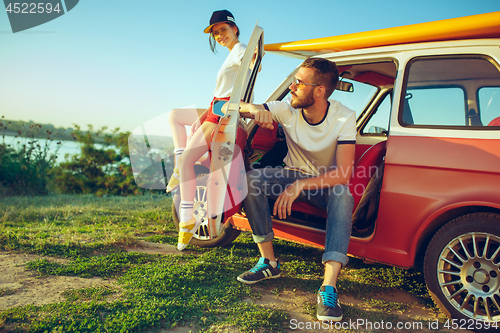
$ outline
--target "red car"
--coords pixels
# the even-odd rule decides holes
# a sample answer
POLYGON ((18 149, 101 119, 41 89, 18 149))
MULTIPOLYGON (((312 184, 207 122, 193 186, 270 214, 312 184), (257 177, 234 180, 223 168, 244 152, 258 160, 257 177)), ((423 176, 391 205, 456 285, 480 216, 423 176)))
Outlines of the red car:
MULTIPOLYGON (((331 97, 357 112, 357 136, 355 174, 349 185, 355 200, 349 255, 368 261, 406 268, 423 266, 426 282, 433 298, 449 317, 463 320, 500 321, 500 12, 458 19, 435 22, 399 28, 407 39, 394 39, 394 30, 386 29, 362 36, 357 34, 292 43, 266 45, 266 51, 287 52, 297 57, 321 56, 334 61, 339 67, 342 82, 331 97), (456 31, 459 26, 469 31, 486 21, 490 25, 474 35, 456 31), (446 28, 454 32, 437 36, 431 35, 446 28), (407 32, 420 31, 422 36, 417 38, 407 32), (390 42, 381 41, 379 36, 386 36, 390 42), (349 42, 364 43, 365 44, 352 46, 349 42)), ((259 129, 251 123, 242 122, 236 142, 244 161, 257 167, 281 165, 287 148, 278 126, 272 131, 259 129)), ((273 218, 275 236, 296 242, 323 247, 325 234, 325 212, 306 203, 294 203, 292 215, 284 220, 273 218)), ((206 222, 191 243, 198 246, 220 246, 232 242, 242 230, 250 230, 243 208, 237 201, 225 214, 219 236, 210 238, 206 222)), ((206 200, 203 196, 207 174, 202 172, 199 179, 198 214, 206 214, 206 200)), ((288 93, 294 71, 268 100, 282 100, 288 93)), ((229 190, 239 194, 243 189, 237 169, 232 168, 229 190)))

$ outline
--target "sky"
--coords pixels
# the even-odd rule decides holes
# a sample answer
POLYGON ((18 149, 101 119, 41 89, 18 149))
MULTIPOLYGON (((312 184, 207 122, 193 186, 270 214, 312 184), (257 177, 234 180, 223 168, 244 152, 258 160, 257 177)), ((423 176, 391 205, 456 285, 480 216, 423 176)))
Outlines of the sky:
MULTIPOLYGON (((0 12, 0 115, 7 119, 50 123, 58 127, 86 126, 119 128, 123 131, 132 131, 147 122, 155 122, 165 136, 170 134, 166 116, 172 109, 190 106, 206 109, 212 99, 216 75, 228 53, 227 49, 219 46, 217 55, 209 49, 208 35, 203 33, 214 10, 227 9, 233 13, 241 33, 239 41, 247 43, 256 21, 264 30, 264 43, 273 43, 331 36, 486 13, 500 10, 500 0, 421 0, 417 2, 387 0, 381 1, 363 0, 343 1, 321 0, 313 1, 261 1, 241 2, 220 0, 216 3, 202 1, 142 0, 81 0, 72 10, 54 20, 28 30, 13 33, 5 10, 0 12)), ((254 102, 263 102, 302 61, 266 52, 256 84, 254 102)))

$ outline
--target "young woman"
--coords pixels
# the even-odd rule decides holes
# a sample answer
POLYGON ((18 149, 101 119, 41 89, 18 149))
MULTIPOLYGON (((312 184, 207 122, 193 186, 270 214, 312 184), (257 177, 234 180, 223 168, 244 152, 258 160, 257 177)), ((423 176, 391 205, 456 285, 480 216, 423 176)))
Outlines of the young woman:
POLYGON ((209 40, 211 49, 214 53, 216 44, 226 47, 230 52, 218 73, 214 93, 214 98, 209 108, 197 119, 200 110, 178 109, 173 111, 170 118, 170 124, 173 132, 176 160, 176 167, 167 187, 167 192, 171 191, 179 186, 181 199, 180 206, 180 221, 179 228, 178 249, 183 251, 201 224, 193 215, 193 207, 196 188, 196 179, 194 169, 195 163, 208 151, 212 136, 220 117, 212 113, 212 106, 216 100, 229 100, 242 58, 246 49, 246 45, 239 42, 239 30, 235 23, 234 17, 227 9, 213 12, 210 21, 210 25, 203 31, 210 34, 209 40), (192 125, 192 138, 187 142, 185 125, 192 125))

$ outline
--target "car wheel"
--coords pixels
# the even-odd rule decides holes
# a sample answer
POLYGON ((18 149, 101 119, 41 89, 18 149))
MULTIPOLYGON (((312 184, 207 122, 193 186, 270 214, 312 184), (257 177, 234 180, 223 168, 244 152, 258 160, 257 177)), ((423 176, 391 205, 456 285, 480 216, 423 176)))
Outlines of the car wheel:
POLYGON ((441 309, 451 318, 462 320, 477 320, 489 322, 500 321, 500 216, 496 214, 482 213, 463 215, 449 222, 440 229, 431 240, 426 252, 424 266, 425 280, 432 297, 441 309))
MULTIPOLYGON (((207 188, 208 174, 205 173, 196 175, 196 191, 194 201, 194 215, 202 220, 201 226, 194 235, 190 243, 195 246, 202 247, 211 247, 224 246, 229 244, 237 238, 240 233, 240 231, 236 229, 229 223, 223 225, 219 236, 214 239, 210 239, 208 225, 207 198, 207 188)), ((172 214, 175 227, 178 232, 179 229, 179 222, 178 209, 180 202, 179 190, 173 195, 172 206, 172 214)), ((224 215, 221 220, 224 221, 224 215)))

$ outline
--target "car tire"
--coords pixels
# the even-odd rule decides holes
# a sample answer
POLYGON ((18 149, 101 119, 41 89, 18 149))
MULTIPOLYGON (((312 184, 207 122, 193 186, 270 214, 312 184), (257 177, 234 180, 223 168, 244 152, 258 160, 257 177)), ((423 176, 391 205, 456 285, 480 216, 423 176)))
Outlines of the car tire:
POLYGON ((450 318, 457 319, 459 323, 466 323, 465 328, 481 331, 482 322, 489 322, 500 321, 500 215, 489 213, 474 213, 462 216, 450 221, 437 232, 432 239, 426 251, 424 263, 424 273, 427 286, 433 299, 441 309, 450 318), (468 328, 468 324, 472 324, 472 328, 468 328))
MULTIPOLYGON (((228 223, 222 226, 221 234, 216 239, 210 239, 208 231, 208 224, 207 203, 206 192, 207 188, 206 186, 208 179, 208 173, 196 174, 196 192, 194 200, 194 215, 203 220, 202 224, 191 240, 189 244, 200 247, 219 247, 227 245, 234 241, 240 233, 240 230, 235 229, 232 224, 228 223)), ((180 202, 180 190, 177 190, 173 197, 172 204, 172 216, 177 232, 179 229, 179 222, 178 209, 180 202)), ((224 214, 222 217, 222 221, 224 221, 224 214)))

